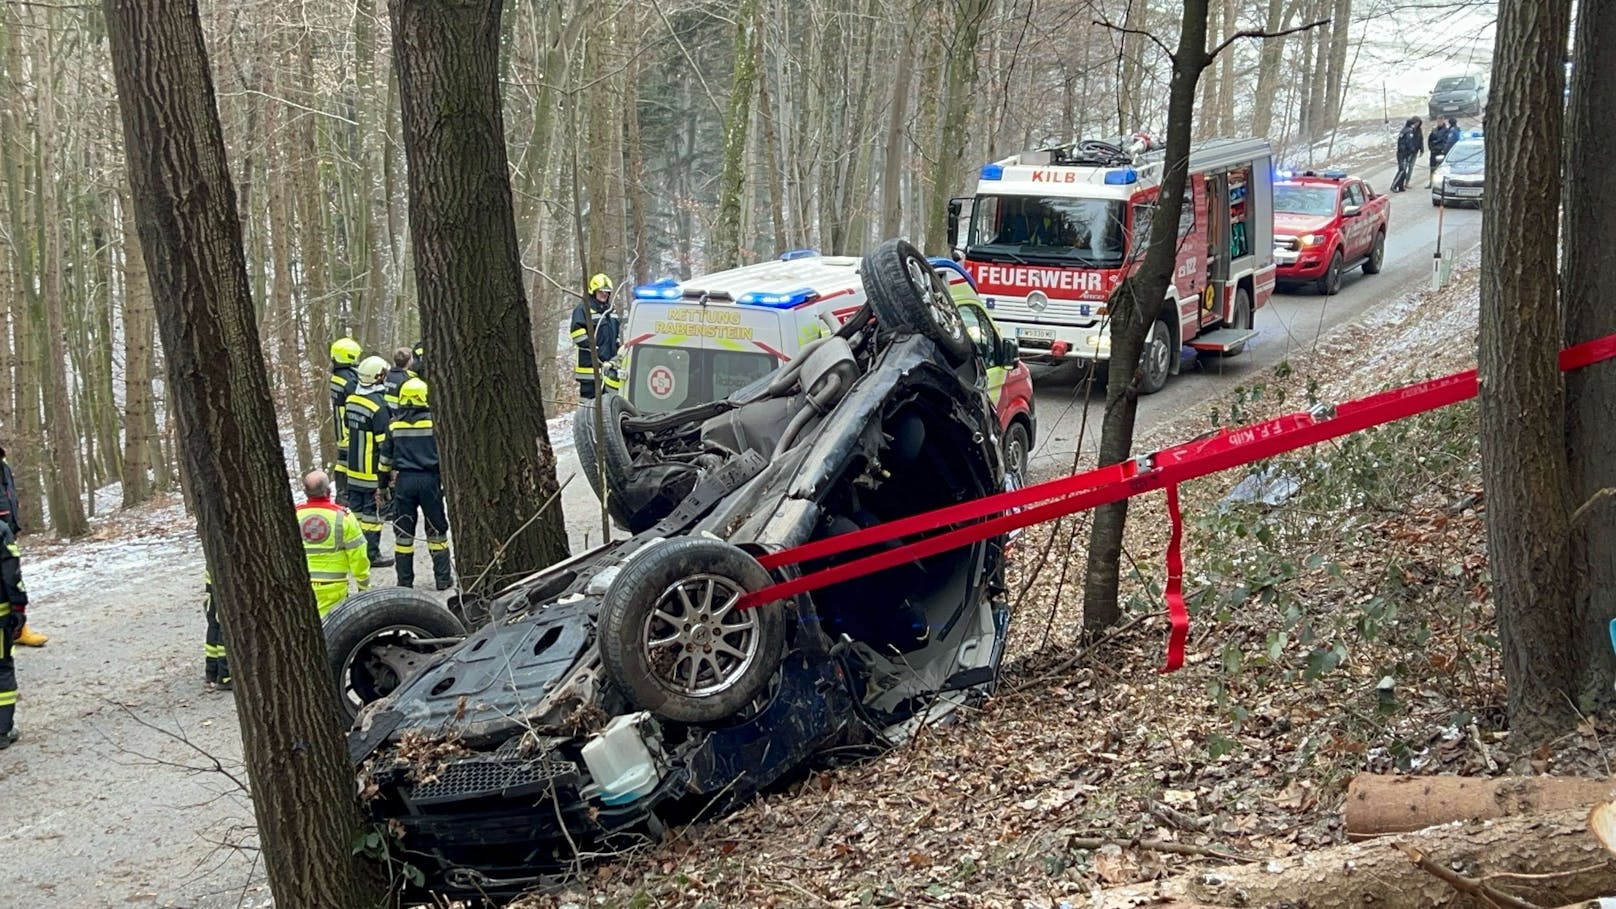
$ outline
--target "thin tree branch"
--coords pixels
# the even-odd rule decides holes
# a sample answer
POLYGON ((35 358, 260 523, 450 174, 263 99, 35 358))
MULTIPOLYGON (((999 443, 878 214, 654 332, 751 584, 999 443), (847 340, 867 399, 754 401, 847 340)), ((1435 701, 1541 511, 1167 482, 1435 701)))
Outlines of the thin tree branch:
POLYGON ((1206 57, 1202 65, 1203 69, 1234 42, 1241 39, 1251 38, 1264 40, 1281 37, 1300 32, 1324 26, 1330 23, 1330 18, 1324 18, 1316 21, 1272 32, 1261 30, 1245 30, 1237 32, 1231 35, 1213 49, 1206 57))
POLYGON ((1144 37, 1154 44, 1169 58, 1173 58, 1173 51, 1151 32, 1144 30, 1117 25, 1106 20, 1092 20, 1091 24, 1103 27, 1125 35, 1132 35, 1144 37))

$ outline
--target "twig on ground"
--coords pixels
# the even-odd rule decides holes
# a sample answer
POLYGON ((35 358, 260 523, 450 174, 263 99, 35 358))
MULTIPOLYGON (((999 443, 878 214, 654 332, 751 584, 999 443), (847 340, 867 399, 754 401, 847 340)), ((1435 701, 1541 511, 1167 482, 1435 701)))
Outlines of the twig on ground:
POLYGON ((1209 825, 1207 821, 1199 819, 1178 810, 1169 805, 1159 802, 1154 802, 1151 806, 1151 813, 1171 826, 1194 832, 1205 832, 1209 825))
POLYGON ((1097 850, 1108 845, 1115 845, 1124 848, 1138 848, 1156 852, 1190 856, 1201 856, 1215 858, 1234 863, 1247 864, 1259 861, 1260 857, 1226 851, 1211 845, 1200 845, 1168 841, 1102 837, 1079 837, 1069 838, 1065 844, 1072 849, 1097 850))
POLYGON ((1458 893, 1476 897, 1494 905, 1511 909, 1543 909, 1536 904, 1500 892, 1483 881, 1463 875, 1434 861, 1419 849, 1399 841, 1390 845, 1404 853, 1416 867, 1445 882, 1458 893))

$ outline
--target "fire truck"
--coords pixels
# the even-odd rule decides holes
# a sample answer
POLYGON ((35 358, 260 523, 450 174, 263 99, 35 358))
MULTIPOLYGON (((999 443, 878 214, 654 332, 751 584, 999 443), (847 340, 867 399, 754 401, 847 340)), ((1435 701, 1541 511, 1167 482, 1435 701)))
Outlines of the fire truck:
MULTIPOLYGON (((1113 142, 1087 140, 1015 155, 982 166, 976 195, 951 205, 951 243, 1007 336, 1016 338, 1023 359, 1054 363, 1070 357, 1106 362, 1110 352, 1107 296, 1143 262, 1165 157, 1142 133, 1113 142)), ((1157 392, 1180 367, 1183 346, 1225 357, 1239 353, 1254 335, 1254 312, 1269 301, 1275 285, 1271 148, 1265 139, 1227 139, 1200 143, 1192 149, 1172 281, 1144 348, 1142 392, 1157 392)))

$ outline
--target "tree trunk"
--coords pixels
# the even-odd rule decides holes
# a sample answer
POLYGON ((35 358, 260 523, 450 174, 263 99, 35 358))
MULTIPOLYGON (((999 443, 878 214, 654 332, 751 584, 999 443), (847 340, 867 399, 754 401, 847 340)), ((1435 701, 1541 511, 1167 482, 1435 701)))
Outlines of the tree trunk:
POLYGON ((462 579, 473 590, 495 589, 513 578, 565 558, 568 546, 542 401, 514 390, 539 388, 514 221, 497 76, 501 0, 451 6, 427 0, 391 0, 394 55, 399 74, 410 205, 409 210, 421 317, 428 348, 441 366, 432 368, 440 441, 462 579))
MULTIPOLYGON (((1185 0, 1179 42, 1173 58, 1164 169, 1150 235, 1151 241, 1140 268, 1111 294, 1111 352, 1108 370, 1107 396, 1098 455, 1101 466, 1125 461, 1131 454, 1137 410, 1139 360, 1145 340, 1167 297, 1179 238, 1179 222, 1188 175, 1191 130, 1197 83, 1209 60, 1206 49, 1208 0, 1185 0)), ((1083 625, 1089 633, 1115 623, 1121 615, 1118 600, 1119 563, 1129 499, 1095 509, 1087 560, 1083 625)), ((1178 319, 1176 304, 1170 307, 1171 319, 1178 319)))
MULTIPOLYGON (((1558 173, 1562 162, 1563 56, 1570 16, 1570 0, 1545 0, 1540 4, 1500 4, 1488 116, 1488 142, 1497 152, 1488 175, 1488 217, 1483 221, 1479 353, 1482 476, 1487 499, 1488 555, 1500 635, 1512 741, 1544 742, 1571 728, 1577 719, 1575 659, 1578 639, 1574 623, 1568 543, 1570 490, 1564 437, 1565 411, 1557 353, 1563 337, 1556 283, 1560 180, 1543 178, 1558 173)), ((1604 635, 1604 628, 1589 628, 1588 635, 1604 635)))
MULTIPOLYGON (((1274 103, 1274 97, 1279 83, 1280 71, 1284 56, 1286 38, 1274 38, 1261 42, 1252 121, 1252 134, 1258 136, 1272 135, 1274 103)), ((1285 0, 1268 0, 1267 15, 1265 29, 1272 34, 1289 26, 1289 17, 1285 9, 1295 10, 1294 4, 1287 4, 1285 0)))
POLYGON ((1549 811, 1580 809, 1585 811, 1610 798, 1616 784, 1609 780, 1569 777, 1515 777, 1483 779, 1452 776, 1396 776, 1363 773, 1353 777, 1349 784, 1343 810, 1345 829, 1351 838, 1358 839, 1408 832, 1454 821, 1483 820, 1549 811))
POLYGON ((765 155, 773 245, 776 252, 782 252, 793 247, 786 226, 782 167, 780 162, 781 154, 775 127, 775 111, 771 103, 766 57, 767 35, 764 17, 760 5, 755 22, 758 38, 755 44, 755 66, 757 70, 758 100, 758 119, 761 131, 760 139, 765 155))
POLYGON ((256 830, 271 890, 279 907, 367 906, 381 902, 381 885, 352 848, 362 826, 351 765, 335 718, 337 707, 293 511, 248 284, 239 223, 196 4, 108 0, 103 5, 122 116, 132 195, 156 305, 188 476, 196 489, 197 521, 232 659, 245 762, 254 791, 256 830))
POLYGON ((1318 112, 1320 132, 1337 127, 1346 86, 1347 53, 1352 5, 1352 0, 1333 0, 1330 35, 1324 109, 1318 112))
POLYGON ((151 475, 157 436, 154 411, 152 383, 154 368, 153 336, 155 325, 147 273, 131 206, 126 203, 123 207, 124 274, 122 306, 124 338, 125 434, 123 484, 123 507, 132 507, 150 499, 153 487, 151 475))
MULTIPOLYGON (((1616 616, 1616 533, 1611 530, 1616 504, 1609 500, 1593 507, 1571 528, 1576 681, 1577 702, 1585 713, 1616 707, 1612 683, 1616 676, 1616 659, 1604 630, 1616 616)), ((1578 179, 1564 183, 1565 240, 1561 289, 1565 322, 1563 343, 1568 346, 1616 333, 1616 308, 1611 307, 1603 289, 1616 279, 1616 257, 1609 255, 1609 239, 1616 228, 1616 185, 1607 179, 1578 179)), ((1571 98, 1568 110, 1566 174, 1587 174, 1616 119, 1616 5, 1608 3, 1579 4, 1571 98)), ((1616 363, 1607 362, 1565 374, 1566 440, 1572 504, 1578 506, 1616 484, 1616 363)))
MULTIPOLYGON (((1457 895, 1450 885, 1414 865, 1392 842, 1385 839, 1322 849, 1294 856, 1107 890, 1092 900, 1093 909, 1122 909, 1170 899, 1189 900, 1228 906, 1306 906, 1312 909, 1424 909, 1454 905, 1457 895)), ((1394 840, 1414 847, 1434 861, 1472 878, 1498 872, 1544 875, 1544 879, 1512 882, 1507 878, 1490 882, 1501 891, 1525 895, 1541 905, 1554 906, 1616 892, 1616 865, 1585 825, 1585 809, 1531 815, 1500 821, 1440 827, 1398 837, 1394 840)))
POLYGON ((742 202, 745 178, 746 144, 758 57, 752 43, 760 40, 757 15, 758 0, 743 0, 736 13, 735 62, 728 113, 724 132, 722 173, 720 179, 718 212, 712 242, 712 255, 706 264, 710 270, 724 270, 738 265, 741 240, 742 202))
POLYGON ((945 85, 941 114, 942 122, 932 185, 936 197, 926 210, 925 250, 928 255, 948 256, 946 199, 960 189, 970 107, 976 84, 976 54, 983 22, 990 7, 990 0, 963 0, 958 6, 958 17, 953 26, 953 40, 947 54, 945 85))
POLYGON ((310 383, 299 366, 302 361, 297 345, 297 322, 292 301, 292 277, 289 252, 291 215, 287 200, 287 184, 291 177, 278 136, 282 103, 269 99, 266 103, 264 160, 267 175, 266 212, 270 236, 271 294, 268 319, 277 352, 275 384, 280 390, 279 410, 283 417, 283 427, 293 435, 294 451, 302 471, 316 467, 310 436, 310 417, 301 390, 310 383))

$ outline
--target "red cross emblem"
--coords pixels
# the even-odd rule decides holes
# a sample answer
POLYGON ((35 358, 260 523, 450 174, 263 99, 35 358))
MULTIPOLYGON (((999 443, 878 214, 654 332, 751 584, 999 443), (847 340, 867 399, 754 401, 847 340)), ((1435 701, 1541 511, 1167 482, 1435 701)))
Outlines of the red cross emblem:
POLYGON ((322 515, 309 515, 303 519, 300 525, 301 538, 307 543, 320 543, 329 539, 333 533, 330 521, 322 515))

